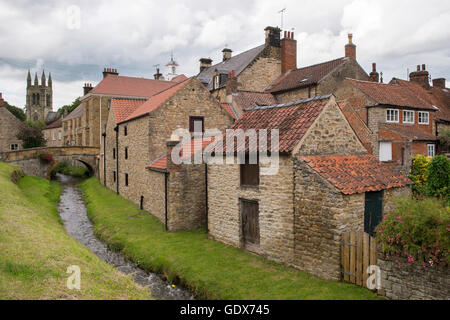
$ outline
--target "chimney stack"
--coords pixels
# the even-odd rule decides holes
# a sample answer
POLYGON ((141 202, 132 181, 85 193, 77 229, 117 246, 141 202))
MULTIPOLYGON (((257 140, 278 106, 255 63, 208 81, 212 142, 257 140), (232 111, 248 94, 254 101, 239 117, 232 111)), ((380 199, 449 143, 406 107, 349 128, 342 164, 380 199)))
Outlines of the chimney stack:
POLYGON ((432 80, 433 86, 433 87, 438 88, 445 89, 446 87, 446 79, 444 78, 437 78, 432 80))
POLYGON ((156 73, 154 74, 154 78, 155 80, 159 80, 161 79, 163 75, 160 73, 160 69, 158 68, 156 68, 156 73))
POLYGON ((348 36, 348 44, 345 45, 345 57, 351 58, 354 60, 356 60, 356 45, 354 45, 352 40, 353 36, 353 34, 349 33, 348 36))
POLYGON ((297 69, 297 42, 294 38, 294 32, 284 31, 284 37, 281 41, 281 62, 282 74, 286 73, 289 70, 293 70, 297 69))
POLYGON ((2 94, 0 91, 0 106, 1 108, 4 104, 4 99, 2 98, 2 94))
POLYGON ((422 66, 422 71, 419 64, 418 66, 417 64, 417 71, 409 73, 410 80, 411 82, 415 82, 422 86, 424 88, 428 90, 430 86, 429 81, 429 74, 427 70, 426 72, 426 67, 424 63, 422 66))
POLYGON ((376 63, 372 63, 372 72, 370 74, 369 81, 378 83, 379 81, 379 74, 376 70, 376 63))
POLYGON ((229 60, 232 56, 232 50, 228 48, 224 48, 222 51, 223 55, 223 61, 229 60))
POLYGON ((200 61, 200 72, 201 72, 206 69, 212 66, 212 59, 208 58, 201 58, 200 61))
POLYGON ((182 165, 180 164, 175 164, 172 159, 172 152, 173 148, 179 144, 181 142, 178 140, 176 140, 176 137, 171 137, 166 143, 166 147, 167 147, 166 151, 167 171, 170 172, 178 172, 182 171, 182 165))
POLYGON ((233 69, 228 75, 226 82, 226 96, 229 96, 237 92, 238 86, 237 77, 235 76, 235 72, 233 69))
POLYGON ((280 37, 281 29, 277 28, 279 27, 273 27, 269 26, 264 29, 265 31, 265 43, 266 47, 270 46, 277 47, 281 47, 280 37))
POLYGON ((103 74, 103 78, 104 78, 108 75, 119 75, 118 71, 116 70, 118 69, 108 68, 104 68, 103 74))
POLYGON ((93 89, 92 84, 88 83, 85 83, 83 89, 84 95, 88 94, 92 89, 93 89))

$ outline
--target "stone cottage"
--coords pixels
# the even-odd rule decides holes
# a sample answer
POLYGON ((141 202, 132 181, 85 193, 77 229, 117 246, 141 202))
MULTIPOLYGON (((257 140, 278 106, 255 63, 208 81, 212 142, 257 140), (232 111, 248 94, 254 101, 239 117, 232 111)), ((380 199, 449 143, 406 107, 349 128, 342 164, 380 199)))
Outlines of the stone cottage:
POLYGON ((14 151, 22 149, 22 141, 16 138, 23 123, 12 114, 4 105, 4 100, 2 97, 2 93, 0 93, 0 153, 5 152, 14 151))
POLYGON ((112 98, 105 131, 103 135, 101 150, 105 156, 100 167, 100 179, 106 186, 139 205, 165 223, 168 230, 178 230, 195 228, 205 224, 205 165, 171 165, 166 155, 180 140, 173 142, 175 130, 179 130, 178 136, 184 136, 184 143, 197 131, 201 132, 211 129, 222 130, 233 123, 233 118, 210 93, 197 78, 190 78, 179 83, 175 83, 169 88, 149 98, 112 98))
POLYGON ((344 102, 341 106, 349 119, 353 117, 350 123, 361 140, 368 148, 371 153, 381 161, 388 162, 399 168, 409 168, 413 156, 420 154, 433 157, 436 153, 436 137, 433 129, 435 114, 438 110, 438 102, 422 88, 419 84, 394 78, 389 84, 349 79, 345 81, 336 93, 337 98, 344 102))
POLYGON ((64 146, 64 140, 62 124, 62 118, 60 118, 56 120, 47 125, 43 130, 44 139, 46 140, 46 146, 49 147, 57 147, 64 146))
MULTIPOLYGON (((258 154, 256 162, 238 164, 237 159, 240 152, 250 157, 253 152, 246 139, 230 147, 229 142, 223 143, 223 151, 232 154, 233 164, 208 164, 207 179, 209 236, 213 239, 235 246, 300 269, 327 279, 339 280, 341 276, 340 261, 341 234, 349 231, 364 230, 372 233, 382 216, 393 208, 394 198, 401 195, 408 196, 410 192, 408 179, 368 154, 342 113, 333 96, 328 95, 272 106, 257 106, 248 109, 231 128, 249 133, 251 129, 279 130, 279 156, 277 173, 267 174, 266 169, 271 165, 258 154)), ((216 154, 214 147, 208 150, 212 155, 216 154)), ((268 150, 275 153, 276 147, 268 150)))

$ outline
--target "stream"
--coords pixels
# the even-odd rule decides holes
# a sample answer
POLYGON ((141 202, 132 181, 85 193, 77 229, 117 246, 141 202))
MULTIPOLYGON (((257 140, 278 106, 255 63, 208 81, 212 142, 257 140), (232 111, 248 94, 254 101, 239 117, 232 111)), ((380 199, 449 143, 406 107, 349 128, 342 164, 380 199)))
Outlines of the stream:
POLYGON ((149 273, 139 268, 133 263, 125 258, 121 253, 111 251, 106 244, 101 241, 94 235, 93 226, 87 215, 86 208, 81 191, 75 186, 80 180, 58 173, 56 179, 61 182, 62 192, 58 209, 66 230, 69 235, 88 248, 96 255, 103 260, 112 265, 119 271, 125 274, 131 274, 136 283, 149 289, 153 298, 160 300, 193 300, 194 296, 190 292, 183 288, 178 286, 174 287, 155 273, 149 273))

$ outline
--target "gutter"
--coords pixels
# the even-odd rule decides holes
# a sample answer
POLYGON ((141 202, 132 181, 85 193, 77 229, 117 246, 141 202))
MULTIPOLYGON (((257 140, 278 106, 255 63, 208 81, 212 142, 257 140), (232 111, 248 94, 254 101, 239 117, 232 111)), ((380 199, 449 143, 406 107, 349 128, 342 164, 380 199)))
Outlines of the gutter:
POLYGON ((114 130, 116 133, 116 193, 119 194, 119 175, 120 177, 119 170, 119 131, 119 126, 117 125, 114 129, 114 130))
POLYGON ((168 178, 169 174, 168 172, 164 172, 165 182, 165 231, 168 231, 168 178))
POLYGON ((205 207, 206 225, 206 233, 209 234, 208 213, 209 213, 208 192, 208 166, 206 162, 205 164, 205 207))

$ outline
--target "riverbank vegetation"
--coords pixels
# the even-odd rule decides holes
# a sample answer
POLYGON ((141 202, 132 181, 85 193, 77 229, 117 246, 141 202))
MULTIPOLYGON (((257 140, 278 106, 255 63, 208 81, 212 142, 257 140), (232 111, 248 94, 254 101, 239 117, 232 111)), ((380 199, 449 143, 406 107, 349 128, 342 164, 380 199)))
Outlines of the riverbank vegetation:
POLYGON ((59 173, 77 178, 79 178, 83 179, 89 177, 90 174, 89 169, 83 166, 73 166, 66 162, 61 162, 56 165, 53 169, 51 173, 52 179, 58 173, 59 173))
POLYGON ((35 177, 24 177, 19 179, 19 168, 5 163, 0 163, 0 188, 2 192, 0 199, 0 299, 150 299, 148 290, 135 284, 131 278, 122 274, 96 256, 88 249, 66 234, 58 214, 57 205, 61 191, 59 183, 35 177), (67 280, 70 275, 66 273, 70 265, 79 265, 81 272, 81 290, 71 290, 67 288, 67 280), (17 184, 11 181, 11 175, 18 180, 17 184))
POLYGON ((241 250, 209 239, 203 230, 180 232, 165 232, 163 224, 153 216, 141 210, 134 204, 102 186, 96 178, 91 178, 80 184, 87 204, 89 218, 93 221, 96 235, 109 244, 112 249, 119 250, 143 269, 164 274, 171 282, 183 284, 199 298, 216 299, 374 299, 379 298, 369 290, 349 284, 322 280, 303 272, 298 271, 264 259, 241 250))

